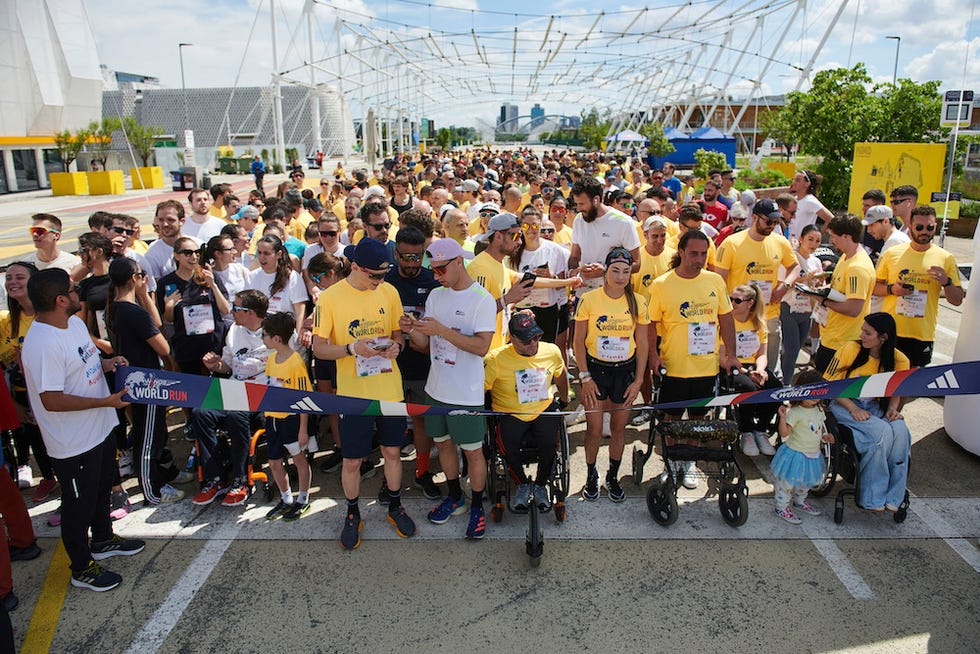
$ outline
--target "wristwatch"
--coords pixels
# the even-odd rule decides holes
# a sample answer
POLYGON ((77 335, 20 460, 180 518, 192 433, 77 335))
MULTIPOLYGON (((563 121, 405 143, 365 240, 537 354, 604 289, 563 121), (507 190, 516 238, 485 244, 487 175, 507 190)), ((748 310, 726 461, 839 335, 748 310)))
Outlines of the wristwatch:
POLYGON ((951 285, 952 283, 952 281, 950 277, 947 277, 947 281, 941 285, 944 287, 947 287, 951 285))

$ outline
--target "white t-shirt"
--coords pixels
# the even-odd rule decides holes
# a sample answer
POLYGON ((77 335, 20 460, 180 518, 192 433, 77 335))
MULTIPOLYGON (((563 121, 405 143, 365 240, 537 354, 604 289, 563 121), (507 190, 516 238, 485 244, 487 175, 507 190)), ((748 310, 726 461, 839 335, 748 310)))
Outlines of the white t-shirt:
MULTIPOLYGON (((630 251, 641 247, 635 221, 618 210, 611 209, 605 214, 589 224, 579 213, 574 220, 572 243, 579 246, 581 253, 580 265, 595 263, 603 263, 609 251, 615 247, 622 247, 630 251)), ((583 280, 587 283, 576 291, 578 295, 603 285, 603 277, 583 280)))
POLYGON ((42 261, 38 258, 36 250, 23 259, 34 264, 39 271, 50 268, 59 268, 66 271, 70 274, 73 268, 81 263, 81 259, 77 256, 68 252, 59 249, 57 255, 54 260, 47 262, 42 261))
MULTIPOLYGON (((143 271, 153 276, 156 281, 164 276, 176 270, 176 265, 173 255, 173 247, 165 242, 161 239, 157 239, 150 244, 144 257, 151 269, 143 271)), ((202 244, 200 240, 194 237, 189 237, 193 239, 197 247, 201 247, 202 244)))
POLYGON ((111 408, 96 408, 77 411, 49 412, 44 407, 39 394, 46 392, 56 392, 88 398, 104 398, 110 395, 98 350, 93 343, 87 328, 80 318, 73 316, 69 319, 67 329, 61 329, 35 320, 26 335, 22 352, 22 360, 31 406, 49 455, 56 459, 67 459, 87 452, 103 442, 118 422, 115 410, 111 408))
POLYGON ((797 201, 797 208, 795 216, 789 225, 790 238, 800 239, 803 228, 816 223, 818 213, 826 209, 818 199, 810 193, 797 201))
MULTIPOLYGON (((310 262, 314 256, 324 251, 323 247, 321 243, 314 243, 306 248, 301 265, 301 270, 307 270, 310 262)), ((338 238, 338 240, 336 251, 329 253, 337 257, 343 258, 345 247, 338 238)))
POLYGON ((265 294, 269 299, 268 313, 287 313, 294 314, 294 304, 308 301, 308 294, 301 278, 297 272, 291 270, 285 288, 279 291, 275 295, 271 295, 271 287, 275 277, 275 273, 266 273, 260 268, 249 272, 245 288, 257 290, 265 294))
POLYGON ((222 271, 214 270, 214 274, 223 282, 226 291, 229 304, 232 304, 238 292, 246 288, 247 277, 250 271, 240 263, 232 262, 229 267, 222 271))
POLYGON ((220 219, 210 216, 202 223, 198 223, 194 221, 193 216, 189 216, 180 229, 183 236, 195 238, 206 244, 213 237, 220 234, 221 231, 227 223, 220 219))
MULTIPOLYGON (((558 275, 562 273, 567 273, 568 268, 567 264, 570 252, 564 248, 550 241, 541 238, 539 249, 532 251, 524 249, 519 265, 519 272, 536 272, 539 266, 547 264, 550 275, 558 275)), ((534 307, 542 307, 567 304, 568 295, 566 289, 533 289, 530 295, 516 305, 521 308, 534 307)))
MULTIPOLYGON (((425 390, 432 398, 444 403, 463 406, 480 406, 484 405, 483 357, 461 350, 441 337, 432 336, 429 343, 431 366, 425 390)), ((427 299, 425 306, 425 316, 467 336, 483 333, 493 334, 496 329, 496 304, 489 292, 477 283, 473 283, 465 290, 457 291, 444 287, 433 289, 427 299)))
POLYGON ((239 381, 247 381, 262 384, 267 384, 265 371, 267 359, 272 352, 263 344, 263 332, 261 327, 254 332, 236 323, 228 331, 222 353, 222 361, 232 369, 232 378, 239 381))

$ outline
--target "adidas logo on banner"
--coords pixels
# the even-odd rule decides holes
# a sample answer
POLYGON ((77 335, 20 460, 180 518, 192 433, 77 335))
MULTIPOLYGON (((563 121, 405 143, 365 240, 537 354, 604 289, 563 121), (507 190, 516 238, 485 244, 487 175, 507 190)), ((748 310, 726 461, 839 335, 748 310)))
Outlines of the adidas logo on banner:
POLYGON ((308 396, 295 403, 290 405, 290 408, 300 411, 320 412, 324 411, 308 396))
POLYGON ((931 383, 927 385, 927 388, 932 389, 954 389, 961 388, 952 370, 948 370, 945 374, 937 378, 931 383))

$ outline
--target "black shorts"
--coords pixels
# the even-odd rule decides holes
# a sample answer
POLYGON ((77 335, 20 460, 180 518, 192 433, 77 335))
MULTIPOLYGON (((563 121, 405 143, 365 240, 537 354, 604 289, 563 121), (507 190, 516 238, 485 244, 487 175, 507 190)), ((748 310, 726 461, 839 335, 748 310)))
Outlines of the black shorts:
POLYGON ((568 330, 568 319, 567 306, 552 305, 548 307, 531 307, 530 309, 535 316, 535 320, 543 332, 542 340, 551 343, 555 343, 558 336, 568 330))
MULTIPOLYGON (((667 403, 705 398, 714 396, 716 377, 678 378, 667 375, 662 379, 659 401, 663 403, 667 403)), ((680 417, 687 410, 690 418, 701 417, 707 414, 708 408, 692 408, 664 409, 665 414, 675 417, 680 417)))
POLYGON ((402 447, 408 443, 405 418, 396 416, 379 416, 341 415, 339 427, 341 447, 344 459, 362 459, 367 457, 373 448, 373 438, 376 434, 379 445, 387 447, 402 447))
POLYGON ((604 362, 587 355, 587 367, 597 388, 597 400, 601 401, 608 400, 615 404, 623 404, 625 400, 625 392, 628 386, 635 380, 636 370, 636 361, 635 356, 624 362, 612 363, 604 362))
POLYGON ((912 367, 924 367, 930 365, 934 347, 934 342, 926 341, 905 337, 897 337, 896 342, 896 347, 909 358, 912 367))
POLYGON ((337 377, 336 361, 315 358, 314 361, 313 369, 316 382, 326 381, 331 383, 335 388, 337 377))
POLYGON ((285 418, 279 418, 265 417, 265 435, 267 446, 267 455, 270 460, 284 459, 288 454, 285 445, 298 441, 299 423, 299 415, 290 415, 285 418))

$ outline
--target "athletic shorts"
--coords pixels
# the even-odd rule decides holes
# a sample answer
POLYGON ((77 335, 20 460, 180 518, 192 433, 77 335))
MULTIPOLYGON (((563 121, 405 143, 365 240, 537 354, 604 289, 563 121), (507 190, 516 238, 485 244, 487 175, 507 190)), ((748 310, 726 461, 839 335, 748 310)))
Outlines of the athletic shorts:
MULTIPOLYGON (((663 377, 659 400, 664 403, 698 399, 714 396, 716 377, 680 378, 668 376, 663 377)), ((708 408, 680 408, 663 410, 669 416, 680 417, 687 410, 690 418, 706 416, 708 408)))
POLYGON ((336 360, 314 359, 314 365, 313 367, 315 380, 318 382, 323 381, 329 382, 336 388, 337 375, 336 360))
POLYGON ((397 416, 376 416, 342 415, 339 422, 340 444, 344 459, 363 459, 367 457, 373 448, 373 441, 376 429, 376 437, 380 446, 402 448, 408 443, 405 418, 397 416))
POLYGON ((288 454, 285 445, 289 443, 297 442, 300 423, 299 415, 291 415, 285 418, 279 418, 265 417, 265 437, 267 445, 267 455, 269 460, 284 459, 288 454))
POLYGON ((932 356, 934 349, 934 342, 921 340, 905 337, 897 337, 896 343, 896 347, 909 358, 912 367, 927 367, 931 362, 932 356))
MULTIPOLYGON (((464 450, 476 450, 482 448, 486 427, 486 418, 482 415, 437 415, 431 416, 427 414, 424 418, 426 433, 436 442, 443 442, 451 439, 459 447, 464 450)), ((425 405, 471 410, 483 410, 484 406, 467 406, 453 405, 440 402, 425 393, 425 405)))
POLYGON ((623 404, 625 400, 625 393, 628 386, 634 382, 636 371, 636 360, 633 356, 628 361, 613 363, 604 362, 587 355, 587 367, 597 388, 597 397, 599 401, 609 400, 614 404, 623 404))
POLYGON ((418 380, 407 380, 403 379, 403 388, 405 397, 404 401, 407 403, 420 404, 427 404, 427 398, 424 389, 426 383, 426 379, 418 380))

